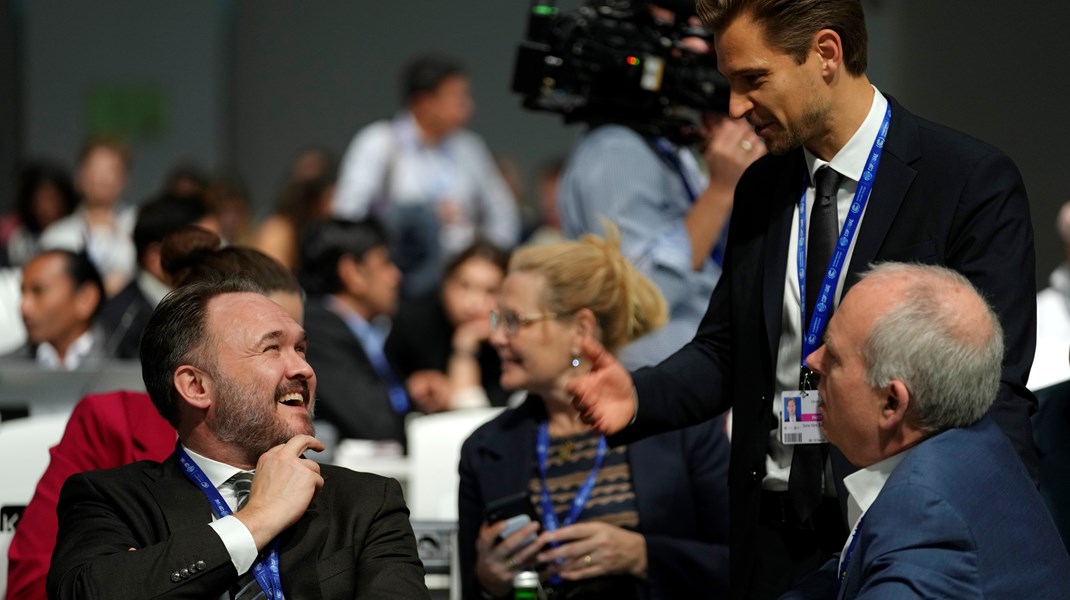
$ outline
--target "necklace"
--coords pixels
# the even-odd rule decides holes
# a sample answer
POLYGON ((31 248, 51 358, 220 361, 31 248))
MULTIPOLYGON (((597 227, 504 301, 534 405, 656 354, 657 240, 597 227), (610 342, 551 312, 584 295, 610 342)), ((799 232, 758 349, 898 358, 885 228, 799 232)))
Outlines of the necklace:
POLYGON ((573 440, 569 439, 563 443, 559 452, 559 455, 562 461, 562 462, 566 462, 570 459, 573 448, 573 440))

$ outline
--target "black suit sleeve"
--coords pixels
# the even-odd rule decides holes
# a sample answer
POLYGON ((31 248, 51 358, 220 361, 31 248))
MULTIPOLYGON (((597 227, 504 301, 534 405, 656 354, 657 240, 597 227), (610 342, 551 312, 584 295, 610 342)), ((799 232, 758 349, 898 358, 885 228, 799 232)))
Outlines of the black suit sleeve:
POLYGON ((483 516, 485 501, 480 490, 478 474, 480 469, 480 462, 471 437, 462 447, 459 469, 458 512, 458 544, 460 573, 462 588, 461 597, 467 600, 479 600, 481 587, 475 575, 476 555, 476 542, 479 530, 484 520, 483 516))
POLYGON ((1037 458, 1029 419, 1036 406, 1036 399, 1025 386, 1034 356, 1036 332, 1035 250, 1029 206, 1022 178, 1011 160, 994 149, 977 161, 963 188, 947 248, 946 265, 966 276, 983 294, 997 314, 1004 331, 1005 354, 999 394, 990 414, 1011 440, 1035 481, 1037 476, 1037 458))
POLYGON ((174 531, 161 542, 145 546, 134 532, 128 520, 139 518, 133 506, 124 506, 129 499, 121 495, 104 494, 85 473, 70 476, 62 491, 57 510, 59 518, 58 540, 47 581, 48 597, 54 599, 88 599, 99 598, 113 600, 155 598, 182 598, 199 599, 220 597, 237 579, 237 575, 223 542, 206 523, 174 531))

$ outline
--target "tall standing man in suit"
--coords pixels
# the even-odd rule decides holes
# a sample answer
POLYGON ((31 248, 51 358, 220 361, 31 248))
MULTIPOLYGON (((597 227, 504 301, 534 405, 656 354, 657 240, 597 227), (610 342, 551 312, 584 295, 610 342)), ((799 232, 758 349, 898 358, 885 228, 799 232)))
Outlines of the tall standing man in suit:
POLYGON ((173 454, 163 463, 143 461, 115 469, 75 474, 65 483, 58 506, 59 533, 47 584, 50 598, 133 598, 164 597, 213 598, 428 598, 408 514, 397 481, 304 460, 303 452, 323 449, 311 426, 317 377, 305 360, 306 341, 303 329, 255 284, 239 277, 226 282, 190 284, 170 293, 155 310, 142 337, 141 358, 147 390, 160 413, 177 428, 179 441, 173 454))
POLYGON ((699 14, 714 33, 719 68, 730 83, 730 116, 748 120, 771 153, 748 168, 737 186, 724 271, 694 341, 659 365, 630 374, 593 344, 587 351, 596 365, 591 374, 572 383, 578 406, 587 421, 622 442, 695 423, 733 408, 733 451, 730 469, 732 590, 735 598, 774 598, 842 547, 847 531, 839 498, 846 498, 841 479, 853 468, 819 436, 786 436, 779 426, 784 394, 805 395, 816 405, 816 378, 801 360, 817 348, 837 301, 870 262, 894 260, 941 264, 963 273, 993 304, 1007 337, 999 394, 990 412, 1032 472, 1036 462, 1028 418, 1036 402, 1024 386, 1032 359, 1035 333, 1033 236, 1024 185, 1014 163, 996 148, 917 117, 875 88, 866 77, 866 29, 860 0, 699 0, 699 14))
POLYGON ((789 596, 792 600, 860 597, 970 599, 1065 598, 1070 586, 1070 558, 1035 486, 1005 436, 986 414, 997 394, 1003 349, 1002 331, 994 313, 964 276, 941 267, 884 263, 874 268, 847 294, 827 330, 824 344, 806 360, 821 375, 819 404, 827 437, 858 470, 845 479, 851 536, 843 551, 789 596))

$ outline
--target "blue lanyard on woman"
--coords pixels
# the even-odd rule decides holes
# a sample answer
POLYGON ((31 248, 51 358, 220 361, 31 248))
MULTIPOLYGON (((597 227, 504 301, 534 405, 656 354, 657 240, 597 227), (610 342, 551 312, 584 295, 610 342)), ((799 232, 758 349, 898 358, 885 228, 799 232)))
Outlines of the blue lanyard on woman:
MULTIPOLYGON (((845 220, 821 287, 806 334, 803 337, 802 366, 805 367, 805 359, 819 346, 824 333, 835 292, 849 249, 868 199, 880 161, 891 118, 890 104, 886 111, 878 134, 873 145, 850 207, 850 213, 845 220)), ((806 287, 806 185, 799 201, 799 224, 797 266, 800 295, 801 324, 805 327, 806 303, 805 293, 806 287)))
MULTIPOLYGON (((541 482, 541 498, 542 518, 544 529, 548 531, 556 531, 559 527, 558 518, 549 491, 547 481, 547 467, 550 439, 548 428, 548 423, 544 420, 538 427, 536 450, 538 466, 541 482)), ((559 526, 567 526, 573 524, 582 512, 591 494, 607 451, 607 444, 604 436, 599 436, 599 440, 593 468, 571 503, 569 511, 559 526)), ((556 575, 551 578, 551 583, 555 585, 560 584, 560 580, 556 575)), ((552 543, 550 547, 557 547, 559 543, 552 543)))
MULTIPOLYGON (((179 442, 176 446, 176 451, 183 472, 207 498, 217 519, 221 519, 233 513, 218 491, 201 469, 188 455, 179 442)), ((275 600, 284 600, 279 567, 279 542, 277 537, 270 544, 270 551, 266 557, 258 557, 252 568, 254 577, 264 591, 268 599, 275 600)))

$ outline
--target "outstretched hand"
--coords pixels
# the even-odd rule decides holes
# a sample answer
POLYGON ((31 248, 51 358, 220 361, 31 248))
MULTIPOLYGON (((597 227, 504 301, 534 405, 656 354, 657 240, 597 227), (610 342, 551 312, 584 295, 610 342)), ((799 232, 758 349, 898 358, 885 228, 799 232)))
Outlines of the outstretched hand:
POLYGON ((597 341, 589 337, 583 341, 582 352, 591 364, 590 372, 574 379, 566 385, 566 391, 573 396, 573 406, 580 413, 581 419, 595 430, 606 435, 617 433, 629 425, 636 413, 637 401, 631 376, 621 363, 597 341))

